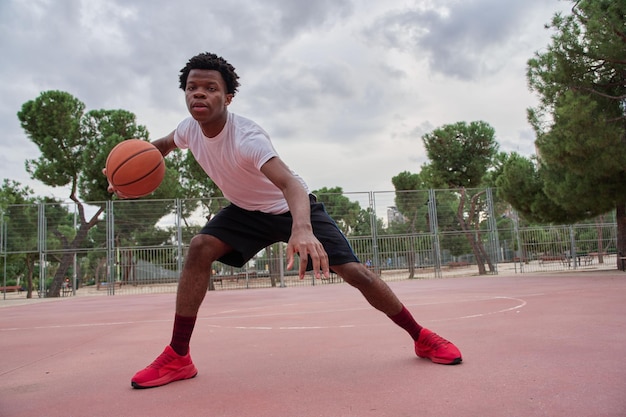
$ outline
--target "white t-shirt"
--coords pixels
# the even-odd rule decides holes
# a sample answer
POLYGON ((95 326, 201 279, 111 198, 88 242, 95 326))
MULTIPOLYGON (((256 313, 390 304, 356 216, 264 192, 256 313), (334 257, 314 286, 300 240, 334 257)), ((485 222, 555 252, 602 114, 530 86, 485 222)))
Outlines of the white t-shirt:
MULTIPOLYGON (((263 212, 273 214, 281 214, 290 210, 282 193, 259 169, 273 157, 278 157, 267 133, 253 121, 229 112, 227 122, 222 131, 215 137, 209 138, 204 135, 198 122, 191 117, 184 120, 176 128, 174 140, 177 147, 190 150, 200 165, 219 188, 230 202, 246 210, 263 212)), ((308 193, 308 187, 302 178, 294 173, 308 193)))

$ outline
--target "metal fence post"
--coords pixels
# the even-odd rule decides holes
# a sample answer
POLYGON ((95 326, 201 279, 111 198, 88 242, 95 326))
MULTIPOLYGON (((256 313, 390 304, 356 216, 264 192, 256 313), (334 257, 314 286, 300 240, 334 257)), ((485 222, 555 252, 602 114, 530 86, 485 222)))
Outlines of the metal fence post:
POLYGON ((107 295, 115 295, 115 256, 114 249, 115 251, 114 232, 114 221, 113 200, 106 200, 106 244, 107 262, 106 260, 107 268, 107 295))
MULTIPOLYGON (((72 281, 72 285, 71 292, 72 290, 72 295, 76 296, 77 280, 77 254, 75 251, 73 254, 73 266, 72 281)), ((78 230, 77 225, 77 205, 78 204, 74 203, 74 209, 73 224, 74 230, 78 230)))
POLYGON ((487 206, 488 221, 489 231, 488 235, 489 237, 489 255, 492 260, 494 264, 494 273, 498 273, 498 265, 501 260, 500 256, 498 234, 496 219, 495 220, 494 202, 492 188, 486 188, 487 206))
MULTIPOLYGON (((514 228, 514 232, 517 244, 518 257, 519 261, 520 269, 520 273, 523 273, 524 258, 525 258, 523 249, 521 243, 520 233, 519 226, 519 217, 517 211, 512 210, 512 217, 514 228)), ((514 263, 515 261, 515 250, 514 252, 514 263)), ((518 269, 515 269, 516 274, 518 269)))
MULTIPOLYGON (((4 220, 4 212, 0 216, 0 253, 2 253, 3 261, 3 286, 6 288, 7 270, 7 252, 5 248, 6 242, 6 228, 4 220)), ((7 300, 6 299, 6 289, 3 292, 3 299, 7 300)))
POLYGON ((428 206, 430 232, 433 240, 433 258, 435 277, 440 279, 442 276, 442 272, 441 253, 439 237, 438 219, 437 215, 436 198, 434 189, 429 189, 428 191, 429 195, 428 206))
POLYGON ((38 294, 40 298, 45 298, 47 290, 45 286, 46 264, 46 255, 45 250, 46 246, 46 228, 45 207, 44 203, 37 203, 38 211, 38 237, 37 242, 39 257, 39 289, 38 294))
POLYGON ((284 266, 284 246, 282 242, 278 242, 279 256, 279 267, 280 281, 280 285, 281 289, 286 287, 285 281, 284 266))
POLYGON ((376 205, 374 192, 369 192, 370 217, 370 221, 372 234, 372 249, 373 265, 374 271, 381 271, 379 256, 377 227, 376 205))
POLYGON ((576 243, 574 227, 573 225, 569 225, 570 239, 570 248, 571 248, 570 252, 571 262, 573 262, 573 268, 577 270, 577 262, 578 258, 577 253, 576 243))
POLYGON ((176 201, 176 215, 177 237, 177 249, 178 253, 177 256, 177 266, 179 277, 182 272, 184 255, 183 244, 182 230, 183 226, 182 211, 182 200, 177 198, 176 201))

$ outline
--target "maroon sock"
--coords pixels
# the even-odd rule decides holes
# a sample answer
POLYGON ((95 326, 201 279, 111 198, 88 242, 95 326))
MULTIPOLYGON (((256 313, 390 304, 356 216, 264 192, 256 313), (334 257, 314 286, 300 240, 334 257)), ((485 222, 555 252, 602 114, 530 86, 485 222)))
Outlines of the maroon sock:
POLYGON ((420 331, 422 330, 422 326, 419 325, 414 319, 410 312, 403 306, 401 311, 397 314, 389 317, 393 322, 408 332, 415 341, 418 339, 420 331))
POLYGON ((190 317, 181 316, 177 314, 175 316, 172 337, 170 345, 176 353, 182 356, 186 355, 189 351, 189 344, 196 320, 196 316, 190 317))

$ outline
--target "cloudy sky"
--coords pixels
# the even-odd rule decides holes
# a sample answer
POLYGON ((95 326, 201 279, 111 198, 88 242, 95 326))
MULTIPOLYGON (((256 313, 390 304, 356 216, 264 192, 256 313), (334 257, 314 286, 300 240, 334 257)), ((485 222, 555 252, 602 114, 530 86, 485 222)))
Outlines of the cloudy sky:
POLYGON ((0 7, 0 178, 14 179, 35 189, 38 194, 67 199, 67 190, 47 188, 30 179, 23 165, 26 159, 38 157, 39 150, 23 133, 16 115, 22 105, 47 90, 64 90, 85 103, 87 109, 124 109, 134 113, 155 140, 171 131, 187 114, 182 90, 178 88, 178 73, 190 57, 206 50, 223 56, 236 67, 242 86, 229 109, 256 121, 269 132, 279 153, 289 166, 304 177, 312 189, 340 186, 347 192, 394 190, 390 179, 402 171, 418 172, 426 159, 421 136, 445 124, 483 120, 493 126, 502 151, 533 154, 534 135, 526 120, 526 109, 537 101, 526 85, 526 61, 549 44, 550 32, 543 28, 556 11, 567 11, 572 3, 556 0, 187 0, 180 2, 165 0, 1 0, 0 7))

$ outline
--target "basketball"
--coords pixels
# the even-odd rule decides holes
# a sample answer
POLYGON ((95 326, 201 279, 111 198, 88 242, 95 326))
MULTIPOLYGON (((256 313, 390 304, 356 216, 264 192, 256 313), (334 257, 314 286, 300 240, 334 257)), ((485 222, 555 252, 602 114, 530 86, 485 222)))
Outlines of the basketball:
POLYGON ((139 198, 150 194, 156 190, 163 180, 166 168, 163 157, 159 150, 149 142, 138 139, 128 139, 116 145, 109 154, 106 161, 106 173, 108 181, 122 198, 139 198))

